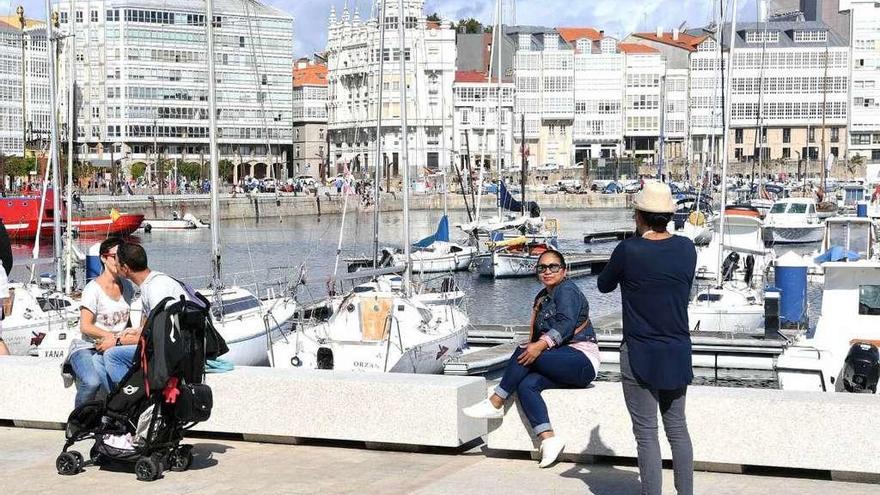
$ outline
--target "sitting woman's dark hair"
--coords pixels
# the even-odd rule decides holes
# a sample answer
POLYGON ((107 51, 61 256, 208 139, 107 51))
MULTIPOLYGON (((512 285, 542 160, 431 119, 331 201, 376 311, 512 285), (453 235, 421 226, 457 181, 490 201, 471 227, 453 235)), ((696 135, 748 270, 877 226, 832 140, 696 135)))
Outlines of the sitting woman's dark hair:
POLYGON ((564 255, 560 252, 554 249, 548 249, 539 256, 538 263, 540 263, 543 258, 548 255, 552 255, 555 256, 559 263, 563 268, 567 267, 566 261, 564 255))
POLYGON ((648 212, 640 210, 636 210, 636 214, 640 215, 643 221, 652 231, 660 233, 665 232, 668 224, 671 220, 674 214, 672 213, 660 213, 648 212))

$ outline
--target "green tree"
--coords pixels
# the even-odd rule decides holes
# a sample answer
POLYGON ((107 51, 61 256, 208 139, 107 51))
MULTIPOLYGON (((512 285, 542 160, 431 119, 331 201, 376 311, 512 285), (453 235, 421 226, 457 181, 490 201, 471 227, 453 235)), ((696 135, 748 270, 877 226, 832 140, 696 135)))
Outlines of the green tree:
POLYGON ((138 179, 144 176, 146 169, 146 164, 142 162, 134 162, 130 167, 130 171, 133 178, 138 179))
POLYGON ((31 171, 36 171, 36 160, 32 157, 24 158, 16 156, 9 157, 6 157, 5 172, 9 177, 21 177, 28 176, 31 171))
POLYGON ((478 34, 484 32, 483 25, 479 21, 473 18, 469 18, 467 19, 463 19, 458 21, 457 26, 457 30, 460 34, 462 32, 469 34, 478 34))
POLYGON ((75 162, 73 169, 74 181, 79 182, 85 179, 86 180, 93 178, 96 172, 96 168, 88 162, 75 162))
POLYGON ((441 18, 439 14, 435 12, 435 13, 430 14, 426 19, 427 21, 440 22, 441 18))
POLYGON ((220 160, 219 164, 219 170, 218 170, 221 181, 232 182, 233 176, 233 171, 234 165, 232 161, 228 160, 220 160))
POLYGON ((177 168, 179 176, 183 176, 191 181, 199 178, 200 170, 200 164, 197 162, 182 162, 184 163, 179 163, 177 168))

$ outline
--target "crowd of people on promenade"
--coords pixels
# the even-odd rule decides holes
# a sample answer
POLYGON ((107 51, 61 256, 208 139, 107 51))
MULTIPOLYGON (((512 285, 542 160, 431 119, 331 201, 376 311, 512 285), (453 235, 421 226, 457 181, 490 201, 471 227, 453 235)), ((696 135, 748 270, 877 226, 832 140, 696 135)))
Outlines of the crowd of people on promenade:
MULTIPOLYGON (((599 291, 605 293, 621 288, 623 340, 620 350, 620 365, 623 394, 636 442, 642 495, 659 495, 662 491, 662 461, 658 433, 657 413, 658 409, 672 450, 675 489, 679 495, 693 495, 693 451, 686 420, 685 407, 687 388, 693 379, 691 347, 687 313, 688 299, 695 273, 696 253, 691 240, 670 234, 666 228, 676 208, 669 186, 662 183, 648 183, 633 199, 637 235, 619 243, 597 281, 599 291)), ((530 340, 515 350, 506 367, 502 379, 490 397, 464 409, 464 414, 477 418, 502 418, 505 412, 504 405, 515 392, 521 408, 534 434, 540 441, 540 468, 554 464, 565 447, 565 440, 555 435, 541 391, 549 389, 586 388, 596 378, 600 362, 600 355, 595 333, 589 317, 589 303, 579 288, 566 277, 566 259, 560 252, 549 250, 541 255, 536 266, 537 277, 544 287, 535 297, 532 309, 530 340)))

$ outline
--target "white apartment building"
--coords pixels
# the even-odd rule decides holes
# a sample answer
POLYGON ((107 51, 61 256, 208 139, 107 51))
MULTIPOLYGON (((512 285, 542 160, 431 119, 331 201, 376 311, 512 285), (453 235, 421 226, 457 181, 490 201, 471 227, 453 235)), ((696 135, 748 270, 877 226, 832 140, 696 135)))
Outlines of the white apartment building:
POLYGON ((778 159, 800 163, 813 162, 812 172, 830 155, 843 158, 846 148, 846 130, 848 109, 849 49, 845 40, 820 21, 772 22, 737 24, 732 68, 731 125, 728 154, 739 161, 754 161, 761 152, 765 161, 778 159))
POLYGON ((840 11, 850 10, 852 27, 851 38, 852 48, 849 135, 849 156, 859 155, 873 161, 880 161, 880 4, 874 1, 858 0, 840 0, 840 11))
POLYGON ((609 158, 621 156, 623 152, 623 97, 625 54, 617 50, 618 40, 591 29, 578 31, 561 28, 560 31, 564 38, 575 44, 574 67, 574 89, 575 95, 573 136, 574 146, 574 158, 576 164, 594 158, 609 158))
POLYGON ((353 14, 345 8, 338 18, 333 7, 330 13, 326 56, 328 68, 328 114, 331 143, 331 171, 341 172, 347 165, 354 173, 369 173, 375 161, 377 116, 381 104, 381 132, 383 156, 387 174, 398 176, 402 173, 400 154, 403 145, 400 134, 401 117, 400 92, 403 83, 407 86, 408 156, 411 177, 423 176, 426 169, 446 170, 453 159, 453 88, 456 56, 455 31, 449 21, 431 22, 426 20, 422 0, 405 0, 403 14, 398 11, 397 2, 386 2, 384 53, 380 53, 378 2, 374 5, 372 14, 364 20, 356 9, 353 14), (402 46, 398 36, 398 21, 402 18, 405 24, 405 36, 402 46), (401 55, 406 61, 406 74, 400 74, 399 63, 401 55), (384 64, 383 74, 379 72, 380 55, 384 64), (383 89, 382 102, 378 96, 380 83, 383 89))
POLYGON ((28 149, 47 149, 49 134, 49 85, 47 65, 47 51, 45 31, 42 23, 27 18, 24 31, 22 31, 17 17, 0 17, 0 152, 8 156, 23 154, 25 135, 27 135, 28 149), (22 64, 23 60, 26 68, 25 78, 25 105, 26 119, 22 119, 22 64), (24 55, 22 51, 22 38, 25 46, 24 55))
POLYGON ((462 157, 468 157, 473 171, 480 165, 486 167, 486 173, 493 174, 499 145, 502 169, 518 168, 522 160, 518 149, 514 150, 514 133, 520 132, 519 123, 513 121, 514 86, 512 82, 503 80, 500 86, 501 96, 501 123, 500 143, 498 129, 498 103, 499 86, 495 78, 490 82, 485 74, 477 71, 458 71, 453 85, 454 103, 454 116, 453 149, 457 152, 459 165, 462 157))
POLYGON ((327 105, 328 94, 327 85, 327 68, 325 64, 313 62, 306 58, 298 60, 293 70, 293 175, 311 175, 317 177, 320 173, 320 165, 326 161, 327 105))
POLYGON ((652 158, 658 150, 658 140, 661 130, 661 104, 665 72, 665 61, 657 50, 642 44, 620 43, 620 49, 626 54, 624 98, 624 136, 627 152, 637 157, 652 158))
MULTIPOLYGON (((132 0, 76 1, 73 12, 69 0, 58 3, 62 33, 75 35, 76 126, 77 158, 107 165, 112 155, 125 166, 137 162, 146 162, 148 175, 158 157, 188 161, 208 160, 208 121, 205 4, 199 0, 132 0)), ((254 1, 216 0, 214 4, 219 156, 234 163, 233 181, 246 175, 258 177, 287 176, 292 138, 292 84, 293 20, 288 14, 254 1)), ((71 73, 66 54, 61 55, 62 82, 71 73)), ((61 98, 62 117, 66 121, 66 102, 61 98)))
POLYGON ((727 59, 727 52, 720 53, 718 44, 714 36, 706 34, 701 36, 689 58, 689 147, 690 160, 700 163, 720 163, 723 131, 722 61, 727 59))

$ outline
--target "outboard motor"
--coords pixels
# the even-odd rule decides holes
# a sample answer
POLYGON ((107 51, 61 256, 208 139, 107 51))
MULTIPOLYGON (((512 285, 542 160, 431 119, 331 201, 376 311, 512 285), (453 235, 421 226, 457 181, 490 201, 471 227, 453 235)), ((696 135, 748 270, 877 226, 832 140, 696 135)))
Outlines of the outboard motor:
POLYGON ((726 281, 732 280, 735 271, 738 265, 739 260, 740 256, 737 252, 733 252, 722 262, 722 270, 723 280, 726 281))
POLYGON ((750 254, 746 257, 745 262, 745 270, 744 279, 745 283, 751 285, 751 283, 754 273, 755 260, 754 256, 750 254))
POLYGON ((844 362, 843 377, 843 382, 845 390, 852 393, 876 393, 878 382, 880 378, 880 350, 874 345, 867 343, 855 343, 851 347, 844 362))

